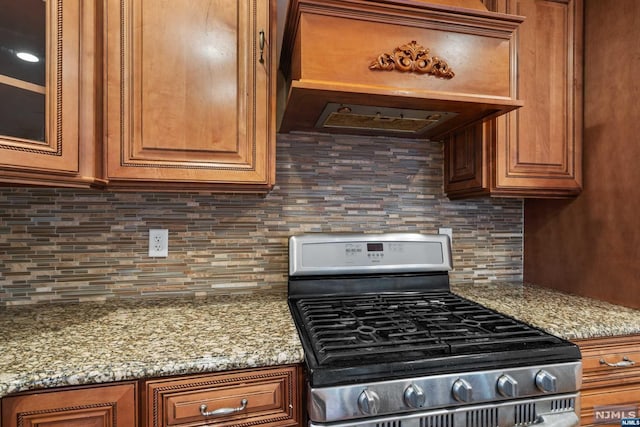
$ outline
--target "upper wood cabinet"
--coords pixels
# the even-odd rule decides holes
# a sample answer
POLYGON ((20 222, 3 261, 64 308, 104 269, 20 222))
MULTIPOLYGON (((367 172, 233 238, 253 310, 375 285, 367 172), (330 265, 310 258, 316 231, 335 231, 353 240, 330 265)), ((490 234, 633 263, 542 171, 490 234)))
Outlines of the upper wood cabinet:
POLYGON ((106 136, 105 177, 108 187, 126 189, 144 188, 156 191, 192 189, 230 191, 261 191, 269 189, 275 181, 275 44, 275 2, 256 0, 163 0, 155 1, 133 0, 106 0, 106 136))
POLYGON ((89 186, 96 183, 93 178, 98 172, 96 161, 96 136, 101 132, 95 119, 99 101, 99 71, 96 67, 96 33, 100 31, 97 11, 93 2, 63 2, 59 0, 26 0, 22 1, 0 0, 0 41, 0 127, 0 181, 23 184, 66 186, 89 186), (24 60, 18 58, 19 52, 32 54, 24 60))
POLYGON ((525 20, 516 31, 518 46, 518 76, 517 80, 518 96, 526 104, 518 110, 450 136, 445 142, 445 191, 450 199, 481 195, 525 197, 559 197, 576 195, 581 191, 582 183, 581 165, 582 139, 583 0, 483 0, 489 10, 525 16, 525 20))

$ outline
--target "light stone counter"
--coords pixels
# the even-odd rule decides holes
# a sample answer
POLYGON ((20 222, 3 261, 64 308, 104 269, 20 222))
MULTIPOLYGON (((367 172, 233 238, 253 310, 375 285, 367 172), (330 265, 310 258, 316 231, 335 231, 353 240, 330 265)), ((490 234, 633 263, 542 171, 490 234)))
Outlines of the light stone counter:
POLYGON ((303 361, 303 351, 287 306, 286 295, 284 291, 241 296, 224 296, 199 299, 123 300, 115 302, 24 306, 0 309, 0 396, 19 391, 48 387, 106 382, 162 376, 298 363, 303 361))
POLYGON ((558 336, 571 340, 621 335, 640 334, 640 310, 633 309, 589 298, 572 295, 536 286, 505 283, 496 284, 468 284, 451 286, 454 293, 525 322, 558 336))
MULTIPOLYGON (((218 371, 303 362, 303 351, 286 303, 285 291, 241 296, 221 296, 202 299, 121 300, 112 302, 9 307, 0 309, 0 396, 19 391, 68 385, 99 383, 131 379, 218 371)), ((575 339, 640 333, 640 311, 533 286, 504 283, 500 284, 452 285, 452 291, 460 295, 567 339, 575 339)))

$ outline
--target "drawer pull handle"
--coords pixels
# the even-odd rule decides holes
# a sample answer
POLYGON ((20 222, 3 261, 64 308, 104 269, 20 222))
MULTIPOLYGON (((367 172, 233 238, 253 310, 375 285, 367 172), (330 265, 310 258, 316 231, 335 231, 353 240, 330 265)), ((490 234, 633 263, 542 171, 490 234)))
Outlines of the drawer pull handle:
POLYGON ((215 410, 207 412, 207 405, 203 403, 200 407, 200 412, 202 416, 207 417, 227 415, 242 411, 246 409, 248 403, 248 399, 241 399, 241 406, 234 408, 222 408, 215 410))
POLYGON ((624 356, 622 360, 622 361, 616 363, 612 363, 605 361, 607 360, 601 359, 599 361, 601 365, 605 365, 611 367, 629 367, 635 365, 634 361, 625 356, 624 356))
POLYGON ((263 30, 262 29, 259 33, 259 38, 260 56, 259 61, 260 63, 264 63, 264 58, 263 56, 265 44, 265 31, 263 30))

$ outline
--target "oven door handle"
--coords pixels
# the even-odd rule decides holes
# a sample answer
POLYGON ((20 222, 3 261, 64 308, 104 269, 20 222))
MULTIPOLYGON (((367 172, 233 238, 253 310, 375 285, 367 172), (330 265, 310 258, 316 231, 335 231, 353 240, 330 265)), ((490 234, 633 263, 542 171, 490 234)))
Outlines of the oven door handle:
POLYGON ((579 419, 576 413, 572 411, 566 411, 568 412, 552 413, 547 413, 541 414, 533 425, 537 427, 574 427, 579 425, 579 419))

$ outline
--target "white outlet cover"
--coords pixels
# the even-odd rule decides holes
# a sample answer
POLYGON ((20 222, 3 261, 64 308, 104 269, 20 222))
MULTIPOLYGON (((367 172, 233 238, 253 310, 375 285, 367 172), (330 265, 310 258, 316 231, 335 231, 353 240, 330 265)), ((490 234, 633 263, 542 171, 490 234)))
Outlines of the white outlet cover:
POLYGON ((448 228, 442 227, 444 228, 439 228, 439 229, 438 233, 441 234, 447 235, 449 238, 451 244, 452 242, 452 228, 448 228))
POLYGON ((149 257, 168 257, 168 229, 149 229, 149 242, 148 253, 149 257))

